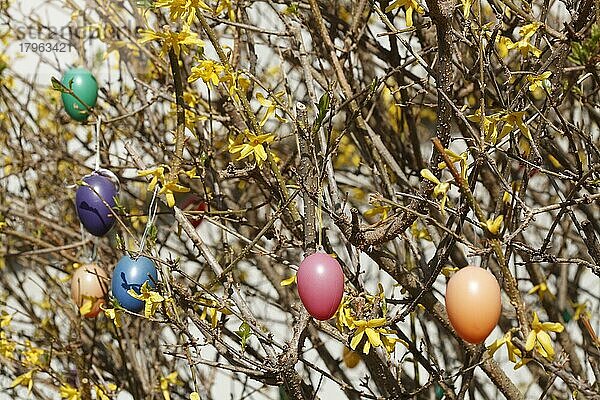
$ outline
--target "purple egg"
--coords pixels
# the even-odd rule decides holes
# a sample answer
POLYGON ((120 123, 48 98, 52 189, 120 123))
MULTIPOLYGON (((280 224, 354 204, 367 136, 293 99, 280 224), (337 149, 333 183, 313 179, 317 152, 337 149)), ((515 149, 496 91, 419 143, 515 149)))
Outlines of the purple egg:
POLYGON ((117 185, 108 177, 97 173, 93 173, 84 177, 83 180, 87 185, 82 185, 77 189, 76 196, 76 206, 78 217, 86 230, 95 236, 103 236, 111 229, 115 222, 111 210, 115 205, 115 198, 118 192, 117 185))

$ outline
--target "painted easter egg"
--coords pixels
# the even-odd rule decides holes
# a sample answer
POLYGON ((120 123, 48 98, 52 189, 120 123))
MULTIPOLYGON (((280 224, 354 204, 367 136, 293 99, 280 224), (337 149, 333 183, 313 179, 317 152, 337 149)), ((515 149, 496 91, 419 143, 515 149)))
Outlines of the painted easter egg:
POLYGON ((74 68, 67 71, 63 76, 61 82, 65 87, 70 88, 73 92, 81 101, 71 94, 63 92, 61 96, 65 110, 75 121, 85 121, 89 115, 89 110, 80 102, 83 101, 88 107, 95 107, 98 95, 98 84, 91 72, 83 68, 74 68))
MULTIPOLYGON (((208 208, 207 204, 199 197, 194 195, 192 195, 183 200, 180 207, 184 211, 206 211, 208 208)), ((201 224, 204 216, 200 214, 196 214, 188 217, 191 224, 196 228, 201 224)))
POLYGON ((343 354, 343 361, 346 367, 351 368, 351 369, 356 367, 360 361, 361 359, 360 355, 357 352, 353 351, 347 347, 344 347, 343 354))
POLYGON ((489 271, 478 267, 469 266, 461 269, 452 276, 447 284, 445 302, 448 316, 452 325, 460 337, 466 341, 475 344, 483 342, 496 326, 501 313, 501 299, 500 288, 496 279, 489 271))
POLYGON ((114 184, 117 189, 117 192, 121 191, 120 190, 120 183, 118 177, 111 170, 104 168, 99 168, 94 171, 94 173, 95 173, 103 176, 109 179, 114 184))
POLYGON ((108 284, 109 278, 105 271, 96 264, 84 264, 75 270, 71 279, 71 296, 75 304, 80 308, 86 300, 92 301, 92 307, 90 311, 83 316, 90 318, 96 317, 101 310, 100 307, 104 302, 105 296, 108 291, 108 284))
POLYGON ((76 206, 77 214, 81 222, 87 231, 96 236, 103 236, 111 229, 115 222, 111 209, 116 205, 115 198, 118 193, 118 188, 110 177, 108 177, 96 172, 81 179, 86 183, 77 189, 76 196, 76 206))
POLYGON ((335 313, 341 301, 344 291, 344 275, 341 267, 337 260, 325 253, 314 253, 303 260, 300 265, 297 274, 297 285, 299 296, 302 302, 310 315, 319 320, 326 320, 332 317, 335 313))
POLYGON ((132 312, 140 312, 144 307, 144 302, 133 297, 127 291, 133 289, 138 295, 143 284, 147 281, 150 287, 154 288, 155 284, 158 280, 157 270, 153 261, 146 257, 141 256, 135 259, 125 254, 118 262, 113 272, 111 287, 113 295, 122 307, 132 312))

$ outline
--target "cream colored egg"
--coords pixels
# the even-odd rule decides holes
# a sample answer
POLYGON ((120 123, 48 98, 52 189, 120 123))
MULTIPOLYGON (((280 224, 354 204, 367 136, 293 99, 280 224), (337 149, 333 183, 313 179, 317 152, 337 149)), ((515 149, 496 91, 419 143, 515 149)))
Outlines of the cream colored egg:
POLYGON ((104 270, 96 264, 84 264, 74 271, 71 282, 71 296, 76 305, 80 308, 84 303, 85 299, 89 299, 93 301, 92 310, 83 316, 90 318, 97 316, 100 311, 100 307, 104 302, 104 297, 108 290, 108 284, 109 280, 108 276, 104 270))

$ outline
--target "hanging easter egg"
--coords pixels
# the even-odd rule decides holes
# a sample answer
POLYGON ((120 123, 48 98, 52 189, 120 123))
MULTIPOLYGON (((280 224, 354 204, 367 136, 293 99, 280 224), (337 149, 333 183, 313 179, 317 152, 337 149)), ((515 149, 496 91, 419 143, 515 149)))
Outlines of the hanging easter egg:
POLYGON ((115 220, 111 210, 116 205, 115 198, 118 193, 118 187, 113 181, 111 177, 96 172, 86 176, 82 180, 84 183, 77 189, 76 196, 76 208, 79 219, 87 231, 96 236, 103 236, 111 229, 114 224, 115 220))
POLYGON ((120 183, 118 177, 111 170, 104 168, 99 168, 94 171, 94 173, 101 175, 106 178, 110 180, 115 186, 117 188, 117 192, 121 191, 120 190, 120 183))
MULTIPOLYGON (((194 195, 192 195, 183 200, 180 207, 184 211, 206 211, 208 207, 206 203, 199 197, 194 195)), ((196 228, 202 223, 203 217, 201 214, 197 214, 188 218, 193 227, 196 228)))
POLYGON ((568 309, 564 309, 562 312, 563 319, 565 322, 569 322, 571 320, 572 316, 568 309))
POLYGON ((314 253, 303 260, 300 265, 297 274, 297 286, 299 295, 302 302, 310 315, 319 320, 326 320, 332 317, 335 313, 341 301, 344 291, 344 277, 342 269, 338 261, 329 255, 324 253, 314 253))
POLYGON ((475 344, 483 342, 496 326, 501 312, 501 301, 500 288, 496 279, 489 271, 478 267, 469 266, 461 269, 453 275, 447 284, 445 302, 448 316, 452 325, 460 337, 466 341, 475 344))
POLYGON ((135 259, 125 254, 118 262, 113 272, 111 287, 113 295, 122 307, 132 312, 140 312, 144 307, 144 302, 133 297, 128 292, 131 288, 138 294, 140 294, 140 290, 143 284, 147 281, 149 286, 153 288, 158 279, 157 272, 154 262, 148 258, 141 256, 135 259))
POLYGON ((87 301, 92 301, 91 310, 83 315, 87 318, 95 318, 101 310, 100 307, 104 302, 105 295, 108 291, 108 284, 109 278, 105 271, 96 264, 84 264, 75 270, 71 279, 71 296, 75 304, 80 308, 87 301))
POLYGON ((98 93, 98 84, 91 72, 83 68, 74 68, 67 71, 63 76, 61 82, 64 86, 72 90, 79 100, 74 96, 68 93, 62 92, 61 96, 65 110, 75 121, 84 121, 89 117, 89 112, 86 106, 93 107, 96 105, 98 93), (85 105, 80 102, 83 101, 85 105))
POLYGON ((344 347, 343 354, 343 361, 346 367, 350 368, 351 369, 356 367, 360 361, 361 359, 360 355, 357 352, 353 351, 347 347, 344 347))
POLYGON ((438 384, 436 383, 434 386, 434 391, 436 399, 442 399, 444 395, 444 391, 442 387, 438 384))
POLYGON ((280 385, 279 388, 279 400, 290 400, 290 398, 287 394, 284 385, 280 385))

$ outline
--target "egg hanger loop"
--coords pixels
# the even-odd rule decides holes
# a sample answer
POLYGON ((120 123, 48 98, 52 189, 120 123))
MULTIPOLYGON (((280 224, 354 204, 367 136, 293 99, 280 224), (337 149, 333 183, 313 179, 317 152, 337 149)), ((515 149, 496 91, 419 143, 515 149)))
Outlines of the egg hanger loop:
MULTIPOLYGON (((87 253, 87 262, 90 263, 94 262, 97 258, 98 250, 99 237, 94 236, 92 240, 92 246, 91 251, 88 246, 84 246, 84 247, 89 250, 83 253, 87 253)), ((84 224, 80 222, 80 226, 81 242, 85 244, 86 240, 87 234, 83 225, 84 224)))
POLYGON ((94 262, 97 258, 98 252, 98 242, 99 238, 98 237, 94 237, 93 241, 92 248, 89 258, 89 263, 90 263, 94 262))
POLYGON ((97 115, 96 127, 95 132, 96 149, 95 156, 95 166, 94 171, 98 171, 100 168, 100 137, 101 121, 102 119, 100 115, 97 115))
POLYGON ((157 184, 154 189, 151 201, 148 210, 148 218, 139 246, 138 252, 134 259, 136 259, 143 253, 145 246, 148 234, 153 224, 157 214, 158 204, 157 200, 158 188, 157 184))
POLYGON ((92 174, 96 173, 101 175, 107 178, 112 181, 115 185, 119 192, 121 188, 120 182, 117 176, 110 170, 105 168, 101 168, 101 132, 102 116, 98 115, 97 116, 95 132, 95 139, 96 143, 95 150, 95 162, 94 169, 92 174))
POLYGON ((318 242, 316 248, 316 252, 325 252, 323 245, 323 225, 322 204, 323 186, 320 180, 319 182, 318 193, 317 211, 316 209, 318 233, 318 242))
POLYGON ((80 228, 80 235, 81 243, 84 243, 83 248, 81 254, 82 258, 87 255, 87 259, 91 258, 92 254, 93 253, 89 252, 89 247, 87 246, 86 239, 87 235, 85 229, 83 225, 80 220, 79 226, 80 228))

